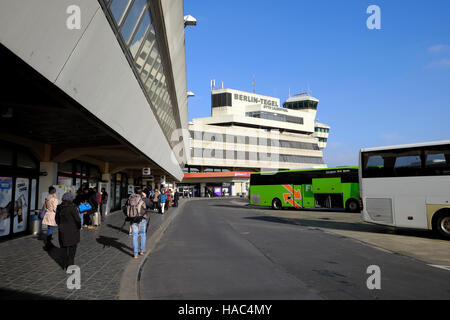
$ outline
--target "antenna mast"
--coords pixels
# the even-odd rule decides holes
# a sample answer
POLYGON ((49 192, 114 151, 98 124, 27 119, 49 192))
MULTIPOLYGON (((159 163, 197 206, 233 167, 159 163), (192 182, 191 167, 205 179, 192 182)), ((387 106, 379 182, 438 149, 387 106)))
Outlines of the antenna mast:
POLYGON ((255 93, 255 77, 253 74, 253 93, 255 93))

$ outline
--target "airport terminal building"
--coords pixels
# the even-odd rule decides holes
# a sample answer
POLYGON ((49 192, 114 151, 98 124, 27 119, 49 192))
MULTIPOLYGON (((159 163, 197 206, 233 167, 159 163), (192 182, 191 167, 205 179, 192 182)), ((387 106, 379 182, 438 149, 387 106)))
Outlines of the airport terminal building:
POLYGON ((316 117, 319 100, 307 94, 302 94, 291 97, 282 104, 278 98, 242 91, 224 88, 211 90, 211 117, 193 119, 189 125, 190 139, 190 157, 186 166, 184 183, 192 189, 196 196, 219 195, 221 186, 223 195, 236 195, 247 191, 248 178, 241 172, 269 171, 308 168, 325 168, 322 149, 326 148, 330 127, 324 124, 316 122, 316 117), (223 180, 224 172, 228 172, 227 181, 223 180), (216 173, 216 178, 210 173, 216 173))
MULTIPOLYGON (((112 210, 120 208, 133 186, 144 184, 141 168, 150 168, 152 177, 147 177, 153 187, 182 180, 187 153, 173 151, 176 145, 180 146, 179 139, 172 140, 175 132, 188 129, 185 44, 183 0, 43 0, 37 1, 5 0, 0 2, 0 57, 3 80, 0 101, 0 241, 30 231, 50 185, 56 186, 59 195, 68 190, 74 191, 83 183, 98 187, 105 187, 109 195, 108 208, 112 210)), ((188 137, 184 138, 180 149, 188 149, 188 137)))

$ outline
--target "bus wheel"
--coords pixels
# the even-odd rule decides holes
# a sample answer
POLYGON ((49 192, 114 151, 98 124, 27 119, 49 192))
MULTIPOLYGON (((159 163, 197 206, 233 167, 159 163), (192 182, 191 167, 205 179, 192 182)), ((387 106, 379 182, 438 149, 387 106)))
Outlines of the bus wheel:
POLYGON ((355 212, 360 212, 360 206, 359 202, 354 199, 349 199, 346 204, 346 210, 350 212, 357 213, 355 212))
POLYGON ((447 239, 450 239, 450 211, 447 210, 443 212, 436 218, 434 228, 435 232, 440 236, 447 239))
POLYGON ((277 198, 275 198, 274 200, 273 198, 272 204, 272 208, 275 210, 280 210, 282 207, 281 201, 277 198))

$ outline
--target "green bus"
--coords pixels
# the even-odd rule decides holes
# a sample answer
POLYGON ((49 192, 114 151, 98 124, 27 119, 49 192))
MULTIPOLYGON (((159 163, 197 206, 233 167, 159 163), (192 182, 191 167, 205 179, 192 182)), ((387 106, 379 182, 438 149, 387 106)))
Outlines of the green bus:
POLYGON ((284 208, 314 208, 343 209, 352 212, 360 212, 360 206, 358 171, 358 166, 344 167, 284 171, 251 173, 250 177, 250 186, 249 199, 251 205, 271 207, 276 210, 284 208))

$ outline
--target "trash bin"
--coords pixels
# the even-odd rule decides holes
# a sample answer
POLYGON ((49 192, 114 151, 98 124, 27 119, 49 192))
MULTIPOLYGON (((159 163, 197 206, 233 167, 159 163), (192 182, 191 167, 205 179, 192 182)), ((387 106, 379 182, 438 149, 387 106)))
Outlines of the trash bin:
POLYGON ((41 221, 39 217, 39 215, 33 215, 29 218, 31 218, 31 231, 32 235, 36 235, 40 234, 42 225, 41 226, 41 221))

